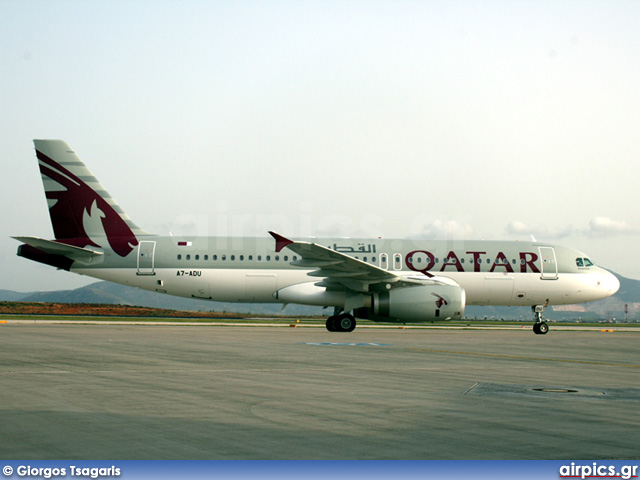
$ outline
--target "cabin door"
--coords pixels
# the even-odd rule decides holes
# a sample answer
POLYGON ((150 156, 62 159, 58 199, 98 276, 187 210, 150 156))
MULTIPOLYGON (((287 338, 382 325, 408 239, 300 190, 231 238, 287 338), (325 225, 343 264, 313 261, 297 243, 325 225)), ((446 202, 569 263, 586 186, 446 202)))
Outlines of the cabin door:
POLYGON ((555 251, 553 247, 539 247, 541 267, 541 278, 548 280, 554 280, 558 278, 558 268, 556 258, 555 251))
POLYGON ((154 241, 141 241, 138 247, 137 270, 137 275, 155 275, 154 266, 154 257, 156 242, 154 241))

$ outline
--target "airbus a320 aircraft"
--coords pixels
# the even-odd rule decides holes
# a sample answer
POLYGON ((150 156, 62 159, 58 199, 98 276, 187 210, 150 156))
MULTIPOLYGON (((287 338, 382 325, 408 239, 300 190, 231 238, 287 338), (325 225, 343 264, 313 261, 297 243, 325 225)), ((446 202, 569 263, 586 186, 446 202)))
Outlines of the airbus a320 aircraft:
POLYGON ((130 219, 65 142, 58 140, 33 140, 49 209, 55 240, 26 236, 13 237, 24 243, 17 248, 19 256, 68 271, 143 289, 179 296, 228 302, 272 302, 334 307, 334 313, 326 322, 327 330, 335 332, 354 331, 357 318, 385 322, 416 323, 461 319, 466 305, 532 306, 534 321, 535 334, 547 334, 548 326, 541 317, 546 306, 587 302, 612 296, 619 289, 619 281, 614 275, 595 265, 585 254, 573 249, 541 242, 483 241, 448 242, 399 239, 354 239, 292 240, 273 232, 263 238, 235 238, 217 237, 183 238, 153 235, 141 229, 130 219))

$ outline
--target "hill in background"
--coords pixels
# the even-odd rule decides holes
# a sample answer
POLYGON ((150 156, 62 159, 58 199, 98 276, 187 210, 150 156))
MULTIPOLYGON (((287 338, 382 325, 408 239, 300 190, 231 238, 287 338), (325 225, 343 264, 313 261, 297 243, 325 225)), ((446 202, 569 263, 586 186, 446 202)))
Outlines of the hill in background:
POLYGON ((321 315, 329 310, 324 310, 320 307, 313 307, 294 305, 288 305, 283 313, 282 304, 252 304, 217 302, 173 296, 103 281, 73 290, 61 290, 55 291, 22 293, 5 290, 0 290, 0 301, 39 302, 91 304, 108 304, 138 306, 163 309, 202 312, 226 312, 297 315, 321 315))

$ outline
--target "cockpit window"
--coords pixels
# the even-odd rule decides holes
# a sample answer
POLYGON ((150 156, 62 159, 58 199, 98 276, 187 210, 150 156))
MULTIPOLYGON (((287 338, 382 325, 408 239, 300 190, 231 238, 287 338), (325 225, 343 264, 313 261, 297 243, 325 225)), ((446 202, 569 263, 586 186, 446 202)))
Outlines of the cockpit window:
POLYGON ((577 267, 590 267, 594 266, 594 264, 590 259, 586 258, 576 258, 576 263, 577 267))

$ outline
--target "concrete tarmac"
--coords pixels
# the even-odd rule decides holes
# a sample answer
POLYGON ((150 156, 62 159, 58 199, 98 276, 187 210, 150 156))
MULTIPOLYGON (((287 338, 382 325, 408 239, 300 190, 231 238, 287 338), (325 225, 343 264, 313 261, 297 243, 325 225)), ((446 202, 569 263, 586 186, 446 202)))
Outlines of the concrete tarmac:
POLYGON ((640 334, 631 332, 551 331, 546 335, 535 335, 529 330, 432 330, 358 329, 350 334, 331 333, 321 328, 254 328, 187 326, 0 324, 0 459, 590 459, 640 459, 640 334))

